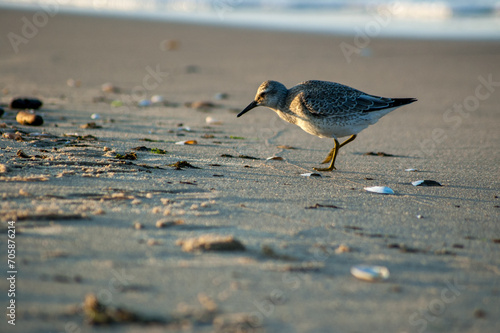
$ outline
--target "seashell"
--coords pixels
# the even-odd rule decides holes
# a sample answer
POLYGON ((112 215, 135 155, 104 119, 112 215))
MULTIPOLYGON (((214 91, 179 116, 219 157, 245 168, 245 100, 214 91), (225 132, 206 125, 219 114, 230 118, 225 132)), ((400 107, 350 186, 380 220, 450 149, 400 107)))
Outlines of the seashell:
POLYGON ((369 192, 377 193, 382 194, 394 194, 394 192, 391 188, 384 186, 376 186, 372 187, 365 187, 364 189, 369 192))
POLYGON ((150 100, 153 104, 159 104, 164 103, 165 100, 163 96, 159 95, 153 95, 150 100))
POLYGON ((353 276, 359 279, 367 281, 379 281, 388 279, 390 274, 388 269, 386 267, 382 266, 360 265, 352 266, 350 271, 353 276))
POLYGON ((283 160, 283 158, 279 156, 274 156, 266 158, 266 160, 283 160))
POLYGON ((218 93, 214 95, 214 99, 219 100, 223 100, 228 98, 229 97, 227 93, 218 93))
POLYGON ((441 186, 443 185, 438 182, 433 180, 416 180, 418 181, 413 181, 412 184, 414 186, 441 186))
POLYGON ((147 99, 143 99, 138 102, 138 106, 141 107, 146 107, 151 106, 152 102, 151 101, 147 99))
POLYGON ((197 143, 197 141, 195 140, 184 140, 186 141, 181 141, 175 142, 175 144, 180 145, 196 145, 197 143))
POLYGON ((100 119, 101 117, 99 114, 95 113, 94 112, 91 116, 91 119, 96 120, 100 119))
POLYGON ((222 123, 222 121, 220 121, 217 119, 213 117, 209 116, 207 118, 206 116, 206 120, 205 118, 207 124, 212 125, 221 125, 222 123))
POLYGON ((404 170, 407 172, 417 172, 418 170, 417 169, 409 168, 404 170))
POLYGON ((308 177, 321 177, 321 174, 313 172, 311 173, 307 173, 301 174, 301 176, 308 177))

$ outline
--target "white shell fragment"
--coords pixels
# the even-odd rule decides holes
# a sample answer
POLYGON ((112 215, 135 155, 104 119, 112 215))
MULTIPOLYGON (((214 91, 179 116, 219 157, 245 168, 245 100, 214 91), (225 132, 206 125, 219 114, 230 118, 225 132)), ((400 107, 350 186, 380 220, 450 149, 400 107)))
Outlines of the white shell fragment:
POLYGON ((441 186, 443 185, 438 182, 433 180, 416 180, 418 181, 413 181, 412 184, 414 186, 441 186))
POLYGON ((301 176, 308 177, 321 177, 321 174, 317 173, 313 173, 315 172, 311 173, 307 173, 301 174, 301 176))
POLYGON ((266 160, 283 160, 283 158, 279 156, 273 156, 266 158, 266 160))
POLYGON ((159 95, 153 95, 150 100, 151 102, 151 103, 155 104, 159 104, 164 102, 165 101, 163 96, 159 95))
POLYGON ((359 265, 351 267, 350 271, 353 276, 359 279, 372 282, 375 281, 379 281, 388 279, 390 274, 388 268, 381 266, 359 265))
POLYGON ((174 143, 177 145, 196 145, 197 143, 197 141, 195 140, 186 140, 184 141, 180 141, 174 143))
POLYGON ((404 170, 407 172, 417 172, 418 170, 417 169, 409 168, 404 170))
POLYGON ((95 113, 94 112, 91 116, 91 119, 96 120, 100 119, 101 117, 99 114, 95 113))
POLYGON ((207 124, 212 125, 221 125, 222 123, 223 122, 213 117, 209 116, 207 118, 206 116, 206 120, 205 118, 207 124))
POLYGON ((376 186, 372 187, 365 187, 364 189, 369 192, 377 193, 382 194, 394 194, 394 192, 391 188, 384 186, 376 186))

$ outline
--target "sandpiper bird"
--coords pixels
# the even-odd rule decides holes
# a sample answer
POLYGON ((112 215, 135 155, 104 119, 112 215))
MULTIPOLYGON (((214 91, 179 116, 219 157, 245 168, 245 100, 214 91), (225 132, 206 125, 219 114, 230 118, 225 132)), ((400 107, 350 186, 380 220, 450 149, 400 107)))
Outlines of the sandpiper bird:
POLYGON ((337 83, 325 81, 311 80, 300 83, 288 90, 281 82, 273 81, 265 81, 259 87, 253 102, 237 115, 238 118, 255 107, 265 106, 273 110, 284 120, 298 126, 308 133, 323 138, 334 138, 334 146, 321 164, 330 163, 328 168, 313 168, 318 171, 331 171, 336 169, 334 165, 339 149, 356 138, 357 134, 370 125, 374 124, 383 116, 399 107, 414 102, 416 98, 388 98, 370 95, 350 87, 337 83), (351 136, 340 144, 337 138, 351 136))

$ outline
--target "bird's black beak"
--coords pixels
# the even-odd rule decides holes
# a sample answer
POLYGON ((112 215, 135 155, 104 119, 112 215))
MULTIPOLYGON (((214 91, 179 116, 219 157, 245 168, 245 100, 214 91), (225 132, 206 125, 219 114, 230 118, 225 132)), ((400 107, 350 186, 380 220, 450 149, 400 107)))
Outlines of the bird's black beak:
POLYGON ((258 106, 258 102, 254 101, 252 102, 243 110, 236 116, 239 117, 241 116, 252 109, 258 106))

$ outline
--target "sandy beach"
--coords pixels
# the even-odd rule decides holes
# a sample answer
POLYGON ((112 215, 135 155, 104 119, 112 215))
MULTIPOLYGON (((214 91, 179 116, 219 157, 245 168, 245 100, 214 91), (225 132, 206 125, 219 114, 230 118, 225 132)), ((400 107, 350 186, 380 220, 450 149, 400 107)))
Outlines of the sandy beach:
POLYGON ((353 37, 243 29, 62 14, 49 15, 41 25, 36 12, 0 10, 0 101, 6 111, 0 119, 0 268, 7 279, 15 269, 15 280, 0 279, 1 305, 5 310, 15 299, 15 327, 6 316, 0 322, 1 332, 480 332, 500 332, 500 66, 500 43, 483 41, 370 40, 347 57, 341 45, 356 45, 353 37), (418 102, 394 111, 359 134, 356 140, 340 150, 335 172, 322 172, 320 177, 300 176, 314 170, 333 146, 333 140, 317 138, 278 118, 270 109, 258 108, 237 119, 235 115, 251 102, 260 83, 271 78, 290 86, 311 79, 339 82, 374 95, 418 98, 418 102), (43 126, 20 125, 8 103, 16 97, 36 97, 45 103, 37 113, 44 118, 43 126), (352 265, 382 265, 391 272, 387 281, 367 282, 350 275, 352 265), (391 195, 368 193, 364 187, 387 186, 396 192, 391 195), (15 267, 7 267, 9 238, 15 242, 15 267), (416 180, 434 180, 443 186, 412 186, 416 180), (165 100, 145 106, 138 106, 157 94, 165 100), (208 240, 219 236, 220 244, 209 249, 208 240), (189 241, 201 237, 201 246, 189 241))

